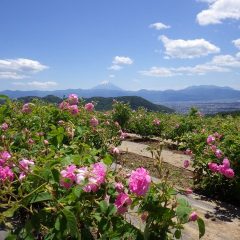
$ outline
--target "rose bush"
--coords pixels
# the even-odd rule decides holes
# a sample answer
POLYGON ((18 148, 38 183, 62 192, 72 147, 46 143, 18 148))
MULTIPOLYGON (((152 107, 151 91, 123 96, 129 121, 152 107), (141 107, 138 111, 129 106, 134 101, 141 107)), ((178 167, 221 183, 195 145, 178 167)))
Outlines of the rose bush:
POLYGON ((37 100, 23 107, 21 102, 12 102, 6 98, 5 104, 0 106, 0 134, 0 225, 10 232, 7 239, 148 239, 180 239, 184 223, 196 220, 199 226, 200 238, 204 233, 204 223, 193 211, 187 201, 176 198, 176 192, 164 179, 158 183, 153 182, 147 170, 143 168, 138 168, 130 173, 114 164, 116 157, 119 153, 117 147, 125 136, 125 132, 121 129, 121 125, 115 123, 115 119, 107 114, 95 111, 92 105, 85 106, 75 94, 71 94, 60 106, 45 104, 37 100), (132 213, 141 218, 145 225, 143 232, 128 220, 132 213))

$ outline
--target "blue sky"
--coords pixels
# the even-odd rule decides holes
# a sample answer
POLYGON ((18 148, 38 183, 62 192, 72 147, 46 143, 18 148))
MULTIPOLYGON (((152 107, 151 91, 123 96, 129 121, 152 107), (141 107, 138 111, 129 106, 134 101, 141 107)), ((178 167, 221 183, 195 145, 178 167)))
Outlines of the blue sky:
POLYGON ((240 0, 123 0, 119 1, 107 0, 43 0, 39 1, 25 0, 1 0, 0 6, 0 90, 9 89, 27 90, 32 89, 44 90, 75 88, 90 88, 100 83, 109 81, 122 88, 131 90, 146 89, 180 89, 192 85, 207 85, 230 86, 240 90, 240 0))

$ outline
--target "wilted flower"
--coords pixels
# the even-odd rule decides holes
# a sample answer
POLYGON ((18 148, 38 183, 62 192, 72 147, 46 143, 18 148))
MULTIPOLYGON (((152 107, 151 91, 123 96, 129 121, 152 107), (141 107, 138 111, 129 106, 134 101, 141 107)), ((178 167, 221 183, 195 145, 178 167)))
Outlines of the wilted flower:
POLYGON ((124 189, 124 185, 120 182, 116 182, 115 185, 116 191, 120 193, 121 191, 122 193, 124 189))
POLYGON ((94 127, 96 127, 99 123, 98 119, 97 119, 94 117, 92 117, 90 121, 90 125, 94 127))
POLYGON ((154 119, 153 122, 154 125, 160 125, 161 121, 158 119, 154 119))
POLYGON ((222 156, 222 151, 218 149, 215 151, 215 155, 219 160, 222 156))
POLYGON ((118 148, 117 147, 113 147, 115 148, 112 148, 111 152, 115 155, 119 155, 120 152, 118 148))
POLYGON ((189 220, 192 221, 196 221, 198 218, 198 216, 196 212, 192 212, 189 217, 189 220))
POLYGON ((190 161, 188 160, 184 160, 184 164, 183 162, 184 168, 188 168, 190 164, 190 161))
POLYGON ((34 161, 33 160, 23 159, 20 161, 19 162, 19 167, 22 169, 20 170, 27 171, 29 170, 29 166, 33 166, 34 165, 34 161))
POLYGON ((120 139, 123 140, 129 135, 121 130, 119 130, 120 135, 120 139))
POLYGON ((117 209, 118 213, 123 214, 127 211, 128 206, 131 205, 132 201, 128 195, 128 194, 122 192, 120 193, 119 193, 115 201, 115 203, 114 203, 117 209))
POLYGON ((23 105, 22 110, 23 113, 30 113, 32 111, 32 107, 35 105, 32 103, 27 103, 23 105))
POLYGON ((192 155, 192 151, 190 149, 186 149, 184 153, 187 155, 192 155))
POLYGON ((149 188, 151 182, 151 178, 147 170, 141 167, 142 168, 138 168, 134 171, 132 171, 129 181, 129 185, 130 191, 134 193, 139 196, 145 195, 149 188))
POLYGON ((9 127, 7 123, 3 123, 1 126, 1 129, 4 131, 6 131, 9 127))

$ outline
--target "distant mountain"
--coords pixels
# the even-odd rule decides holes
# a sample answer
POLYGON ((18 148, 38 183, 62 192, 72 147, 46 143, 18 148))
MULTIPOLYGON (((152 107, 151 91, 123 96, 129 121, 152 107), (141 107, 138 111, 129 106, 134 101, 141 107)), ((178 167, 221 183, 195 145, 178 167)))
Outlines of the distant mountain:
POLYGON ((118 91, 122 91, 124 90, 119 87, 113 84, 108 81, 105 81, 100 84, 92 88, 92 90, 113 90, 118 91))
MULTIPOLYGON (((139 109, 137 108, 142 107, 150 111, 154 111, 161 112, 170 113, 174 112, 174 110, 165 106, 161 105, 154 104, 140 97, 134 96, 125 96, 121 97, 118 97, 114 98, 110 97, 108 98, 100 97, 84 98, 83 100, 86 102, 96 102, 96 106, 95 109, 99 111, 105 111, 110 110, 112 109, 113 99, 123 102, 128 103, 133 110, 139 109)), ((47 95, 49 96, 41 97, 31 96, 21 97, 17 99, 25 103, 30 102, 34 99, 37 99, 42 100, 47 102, 59 104, 61 101, 62 103, 62 98, 57 97, 52 95, 47 95)))
POLYGON ((170 113, 174 112, 174 110, 165 106, 161 105, 154 104, 151 102, 141 97, 135 96, 124 96, 122 97, 118 97, 114 98, 110 97, 111 98, 96 97, 85 99, 85 101, 90 102, 92 101, 97 102, 96 109, 97 110, 104 110, 104 111, 113 109, 112 108, 113 100, 116 99, 114 100, 120 101, 125 103, 129 103, 131 109, 136 110, 140 107, 142 107, 150 111, 154 111, 161 112, 170 113))
POLYGON ((96 97, 109 97, 132 96, 138 96, 144 98, 149 101, 156 103, 171 102, 185 102, 190 101, 201 102, 216 101, 214 102, 236 101, 240 101, 240 91, 227 87, 221 87, 208 85, 196 86, 189 87, 181 90, 167 90, 163 91, 155 90, 147 90, 143 89, 138 91, 129 91, 123 90, 114 85, 109 83, 104 83, 106 84, 101 84, 91 89, 69 89, 65 90, 45 91, 12 91, 8 90, 0 92, 0 93, 8 96, 11 98, 17 98, 27 96, 34 96, 43 97, 48 95, 52 95, 63 98, 61 97, 67 96, 72 93, 78 94, 80 96, 85 98, 96 97))

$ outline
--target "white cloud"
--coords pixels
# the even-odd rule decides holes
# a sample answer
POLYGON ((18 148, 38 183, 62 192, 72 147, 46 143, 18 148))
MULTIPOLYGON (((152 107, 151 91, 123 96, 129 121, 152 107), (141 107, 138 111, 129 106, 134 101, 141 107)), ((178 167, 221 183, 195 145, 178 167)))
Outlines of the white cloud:
POLYGON ((201 11, 197 16, 197 20, 200 25, 218 24, 222 23, 223 20, 230 19, 239 20, 240 18, 240 1, 238 0, 217 0, 213 1, 207 1, 209 4, 208 9, 201 11))
POLYGON ((197 0, 197 2, 203 2, 212 3, 218 0, 197 0))
POLYGON ((170 77, 180 75, 204 75, 208 73, 225 72, 230 72, 240 68, 240 54, 238 53, 237 52, 236 56, 228 55, 220 55, 213 57, 213 59, 209 62, 203 64, 199 64, 194 66, 185 66, 176 68, 172 67, 169 68, 165 67, 153 67, 148 70, 142 71, 140 71, 140 74, 147 76, 158 77, 170 77))
POLYGON ((109 77, 110 78, 115 78, 115 75, 114 74, 110 74, 109 77))
POLYGON ((190 59, 203 56, 207 56, 207 55, 216 53, 220 52, 220 48, 205 40, 206 39, 201 39, 187 40, 179 39, 173 40, 163 35, 158 38, 163 42, 165 49, 165 53, 167 57, 176 58, 186 59, 186 58, 190 59))
POLYGON ((231 55, 223 55, 215 56, 212 61, 211 64, 219 66, 227 67, 232 68, 240 68, 240 59, 238 58, 238 54, 236 54, 236 57, 231 55))
POLYGON ((171 68, 157 67, 153 67, 151 68, 149 69, 151 70, 140 71, 141 74, 146 76, 157 77, 170 77, 175 75, 171 68))
POLYGON ((238 39, 236 39, 231 42, 235 45, 236 48, 240 49, 240 38, 238 39))
POLYGON ((38 81, 32 81, 30 82, 25 83, 23 82, 13 82, 13 85, 18 86, 27 87, 41 89, 46 89, 57 86, 58 84, 57 82, 51 81, 42 82, 38 81))
POLYGON ((121 56, 115 56, 113 62, 113 64, 118 65, 129 65, 133 64, 133 60, 129 57, 121 56))
POLYGON ((155 22, 157 23, 150 24, 149 27, 152 28, 153 28, 157 30, 168 29, 172 27, 168 25, 166 25, 160 22, 155 22))
POLYGON ((112 70, 113 70, 117 71, 122 69, 122 66, 117 65, 113 65, 111 66, 107 69, 112 70))
POLYGON ((28 59, 20 58, 16 58, 18 59, 0 59, 0 79, 20 79, 27 78, 29 74, 33 74, 44 70, 48 68, 48 67, 44 65, 37 61, 28 59))
POLYGON ((9 72, 11 71, 5 72, 7 71, 1 71, 0 69, 0 79, 12 79, 14 80, 26 78, 28 77, 25 75, 23 75, 19 73, 15 72, 9 72))
POLYGON ((133 60, 129 57, 123 56, 115 56, 112 62, 112 66, 108 67, 108 70, 112 70, 117 71, 122 69, 123 67, 123 65, 129 65, 133 64, 133 60))

